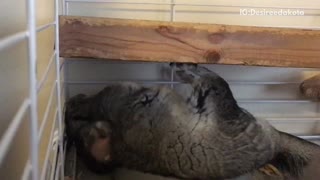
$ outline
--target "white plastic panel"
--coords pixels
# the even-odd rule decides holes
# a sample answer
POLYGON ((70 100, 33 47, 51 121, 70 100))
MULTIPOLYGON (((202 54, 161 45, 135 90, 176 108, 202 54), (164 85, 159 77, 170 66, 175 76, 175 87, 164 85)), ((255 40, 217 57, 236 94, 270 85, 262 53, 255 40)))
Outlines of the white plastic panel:
POLYGON ((14 0, 1 0, 0 3, 1 14, 0 19, 1 24, 0 33, 0 39, 5 37, 11 34, 19 32, 25 30, 25 29, 27 22, 26 18, 24 18, 26 14, 26 1, 14 0))
POLYGON ((5 165, 1 165, 0 168, 0 173, 2 177, 6 180, 16 180, 20 179, 22 175, 30 153, 29 149, 30 149, 29 137, 30 131, 30 126, 28 122, 30 121, 29 117, 30 117, 29 113, 27 113, 22 117, 22 122, 19 129, 15 135, 11 143, 11 147, 6 156, 4 159, 5 165))
MULTIPOLYGON (((290 118, 302 118, 301 121, 296 120, 302 124, 305 118, 319 118, 318 103, 304 98, 299 91, 299 84, 302 80, 315 72, 315 69, 276 68, 269 68, 237 66, 215 65, 206 65, 210 69, 218 73, 228 81, 233 92, 241 107, 245 108, 258 117, 271 118, 282 118, 286 122, 281 124, 281 129, 285 129, 290 132, 294 133, 298 131, 303 134, 317 133, 320 129, 316 128, 316 130, 310 131, 299 131, 299 126, 292 126, 293 124, 289 122, 290 118), (283 128, 283 124, 287 124, 288 128, 283 128)), ((114 62, 112 63, 89 60, 87 61, 73 61, 67 64, 66 70, 67 74, 66 81, 68 83, 68 95, 71 96, 81 93, 93 94, 100 90, 105 86, 114 81, 123 81, 123 80, 140 82, 140 83, 152 85, 163 82, 170 84, 170 74, 165 72, 170 66, 166 63, 118 63, 114 62)), ((174 86, 178 90, 182 90, 186 91, 188 85, 178 84, 174 86)), ((320 118, 317 120, 313 120, 312 123, 316 123, 320 118)), ((278 123, 273 123, 276 127, 278 123)))
MULTIPOLYGON (((316 0, 312 0, 305 2, 294 0, 279 1, 275 0, 267 1, 260 0, 252 1, 222 0, 216 1, 200 0, 175 0, 175 18, 174 16, 175 21, 211 23, 240 25, 261 26, 278 26, 317 27, 320 25, 319 20, 319 10, 320 2, 316 0), (300 8, 304 10, 304 16, 240 16, 239 14, 240 8, 251 8, 255 7, 256 10, 267 9, 274 9, 281 8, 285 9, 290 8, 300 8)), ((67 8, 66 14, 75 15, 119 18, 136 19, 159 20, 165 21, 170 20, 172 5, 167 5, 174 1, 166 0, 153 0, 149 1, 139 0, 122 0, 118 1, 108 0, 65 0, 67 8)))
POLYGON ((1 118, 0 125, 0 137, 2 136, 5 130, 9 125, 10 121, 14 116, 15 112, 16 112, 23 101, 25 96, 28 95, 28 82, 27 49, 27 43, 24 41, 16 45, 15 49, 7 49, 5 53, 0 53, 0 73, 1 71, 0 80, 1 87, 0 90, 0 102, 2 105, 0 109, 1 118))

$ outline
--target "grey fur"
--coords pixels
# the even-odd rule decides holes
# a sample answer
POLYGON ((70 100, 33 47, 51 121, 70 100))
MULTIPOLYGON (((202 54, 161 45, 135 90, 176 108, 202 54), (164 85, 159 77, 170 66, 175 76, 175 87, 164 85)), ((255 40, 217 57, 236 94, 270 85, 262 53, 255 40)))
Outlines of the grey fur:
POLYGON ((70 126, 70 122, 79 120, 90 121, 102 120, 108 122, 112 129, 112 158, 115 164, 140 171, 167 176, 171 176, 183 179, 218 179, 233 178, 253 171, 269 162, 279 165, 279 161, 271 161, 284 151, 292 156, 292 167, 286 167, 282 169, 294 176, 299 176, 302 169, 316 152, 320 152, 319 147, 287 136, 276 130, 264 120, 258 119, 245 110, 238 106, 226 81, 216 74, 204 68, 187 65, 179 65, 177 73, 181 79, 192 84, 193 90, 186 98, 171 89, 164 87, 145 87, 132 83, 124 83, 112 85, 107 87, 96 95, 89 97, 80 96, 69 101, 67 105, 66 117, 67 121, 67 130, 70 134, 75 126, 70 126))

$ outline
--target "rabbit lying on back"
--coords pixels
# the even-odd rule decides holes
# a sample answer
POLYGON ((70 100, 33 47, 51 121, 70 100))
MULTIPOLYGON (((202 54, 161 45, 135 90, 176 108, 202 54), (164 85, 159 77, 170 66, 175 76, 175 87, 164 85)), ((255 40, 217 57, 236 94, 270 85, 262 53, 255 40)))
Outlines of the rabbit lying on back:
POLYGON ((286 179, 301 179, 313 173, 313 177, 307 179, 318 179, 319 173, 313 166, 320 163, 320 147, 304 140, 276 130, 267 121, 256 118, 237 104, 227 82, 221 77, 205 68, 191 65, 179 65, 177 73, 182 80, 192 85, 193 90, 186 98, 173 90, 165 87, 146 87, 131 83, 122 83, 109 86, 97 94, 90 97, 79 95, 69 100, 66 105, 66 113, 67 133, 71 140, 75 140, 78 147, 83 149, 83 157, 87 157, 88 164, 93 163, 99 164, 102 170, 117 166, 160 175, 176 177, 182 179, 220 179, 233 178, 248 173, 253 172, 269 163, 281 171, 286 179), (95 137, 87 132, 88 137, 94 137, 86 143, 85 138, 75 129, 82 129, 91 125, 97 126, 98 121, 104 122, 100 127, 107 126, 113 131, 107 136, 99 134, 99 127, 95 137), (81 121, 87 125, 81 127, 73 125, 81 121), (104 146, 95 145, 95 142, 103 142, 104 146), (106 152, 94 152, 102 150, 106 152))

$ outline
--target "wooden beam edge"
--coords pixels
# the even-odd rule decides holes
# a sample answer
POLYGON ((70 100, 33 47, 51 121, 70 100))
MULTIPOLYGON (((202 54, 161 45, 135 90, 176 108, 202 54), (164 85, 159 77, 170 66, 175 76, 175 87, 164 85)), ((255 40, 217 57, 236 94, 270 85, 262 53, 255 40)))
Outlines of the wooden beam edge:
POLYGON ((69 16, 60 16, 60 56, 67 58, 92 58, 131 61, 156 62, 179 62, 229 64, 256 66, 294 67, 315 68, 320 68, 320 31, 316 30, 304 29, 274 28, 227 25, 192 23, 119 19, 89 17, 69 16))

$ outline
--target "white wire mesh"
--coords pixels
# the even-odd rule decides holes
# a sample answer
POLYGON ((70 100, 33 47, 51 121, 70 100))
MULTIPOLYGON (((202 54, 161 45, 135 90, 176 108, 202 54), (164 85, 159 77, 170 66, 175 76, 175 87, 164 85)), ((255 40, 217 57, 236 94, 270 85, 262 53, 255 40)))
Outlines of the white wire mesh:
MULTIPOLYGON (((30 110, 30 119, 30 154, 25 166, 23 173, 21 175, 21 179, 34 179, 32 180, 44 179, 47 175, 46 168, 48 165, 48 158, 51 151, 51 154, 53 149, 52 147, 55 142, 58 146, 59 150, 59 163, 63 166, 63 158, 62 133, 63 132, 62 125, 62 110, 60 96, 61 91, 60 78, 60 63, 59 54, 58 17, 58 0, 54 0, 55 4, 55 12, 54 21, 37 27, 36 24, 37 19, 36 14, 37 9, 35 0, 27 0, 27 23, 26 30, 0 39, 0 53, 5 52, 8 48, 13 48, 22 41, 27 39, 28 43, 29 79, 29 95, 24 101, 14 117, 0 141, 0 167, 4 165, 4 160, 7 154, 10 150, 10 146, 22 123, 24 115, 30 110), (45 71, 39 81, 37 81, 37 33, 48 30, 51 26, 55 26, 55 47, 45 71), (50 140, 47 149, 44 166, 45 167, 39 168, 39 145, 43 132, 48 121, 48 115, 50 110, 53 105, 52 101, 53 97, 56 97, 58 102, 56 109, 56 114, 52 124, 50 140), (48 73, 55 61, 57 73, 56 80, 50 94, 45 113, 41 121, 38 121, 38 93, 44 88, 44 84, 48 81, 48 73), (57 122, 59 124, 58 135, 53 136, 57 122), (39 122, 41 123, 39 127, 39 122)), ((60 174, 59 179, 63 179, 63 168, 60 168, 60 174)))

